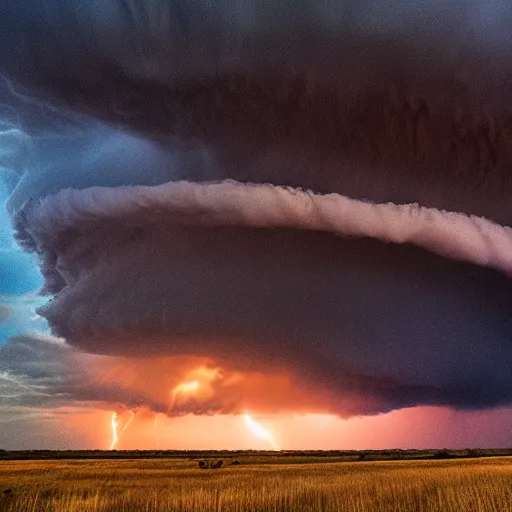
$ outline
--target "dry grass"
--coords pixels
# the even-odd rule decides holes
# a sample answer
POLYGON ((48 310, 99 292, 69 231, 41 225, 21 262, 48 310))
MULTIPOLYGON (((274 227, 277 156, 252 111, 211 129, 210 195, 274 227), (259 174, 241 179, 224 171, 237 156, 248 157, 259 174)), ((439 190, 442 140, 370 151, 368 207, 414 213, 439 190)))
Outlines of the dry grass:
POLYGON ((485 459, 299 464, 248 464, 216 470, 199 470, 196 462, 185 460, 123 460, 11 461, 0 463, 0 510, 8 512, 158 512, 174 511, 273 512, 284 511, 325 512, 329 511, 368 512, 492 511, 501 512, 512 511, 512 458, 494 457, 485 459))

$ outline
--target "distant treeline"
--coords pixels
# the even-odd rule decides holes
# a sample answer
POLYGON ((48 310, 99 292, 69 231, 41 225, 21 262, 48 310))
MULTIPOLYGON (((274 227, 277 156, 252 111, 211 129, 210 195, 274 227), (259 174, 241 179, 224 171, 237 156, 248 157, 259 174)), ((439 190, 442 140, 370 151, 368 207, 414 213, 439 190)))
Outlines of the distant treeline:
POLYGON ((462 450, 438 449, 423 450, 411 449, 365 450, 297 450, 273 451, 241 450, 110 450, 31 450, 16 451, 0 449, 0 460, 30 460, 63 459, 109 459, 186 458, 191 460, 206 459, 228 459, 235 458, 243 464, 245 459, 249 464, 260 463, 310 463, 326 461, 333 462, 400 460, 466 458, 500 456, 512 456, 512 448, 496 449, 487 449, 469 448, 462 450))

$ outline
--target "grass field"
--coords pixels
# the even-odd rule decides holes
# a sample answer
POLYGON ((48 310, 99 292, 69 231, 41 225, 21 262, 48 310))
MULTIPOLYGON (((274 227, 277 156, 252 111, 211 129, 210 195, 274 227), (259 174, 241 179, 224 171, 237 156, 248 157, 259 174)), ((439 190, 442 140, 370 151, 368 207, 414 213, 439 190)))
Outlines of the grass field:
POLYGON ((262 457, 240 459, 240 464, 214 470, 199 470, 198 462, 187 459, 0 461, 0 511, 5 512, 164 512, 169 511, 278 512, 282 511, 413 512, 430 511, 455 512, 512 511, 512 457, 493 457, 481 459, 368 462, 326 462, 296 461, 292 464, 274 464, 262 457))

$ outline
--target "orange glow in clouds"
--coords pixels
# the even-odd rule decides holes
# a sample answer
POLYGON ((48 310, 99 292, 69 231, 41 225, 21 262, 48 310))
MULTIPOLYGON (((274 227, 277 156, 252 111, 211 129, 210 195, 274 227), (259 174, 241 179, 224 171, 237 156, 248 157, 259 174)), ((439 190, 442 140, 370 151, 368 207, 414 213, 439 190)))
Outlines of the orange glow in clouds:
POLYGON ((62 435, 69 445, 78 448, 95 448, 108 446, 112 449, 195 449, 271 449, 280 450, 307 449, 360 449, 486 446, 492 441, 493 446, 509 446, 512 438, 501 426, 512 417, 512 409, 473 412, 455 411, 446 407, 415 407, 371 416, 357 415, 361 403, 365 405, 371 397, 360 397, 355 394, 330 395, 328 391, 305 389, 293 373, 240 371, 210 360, 187 357, 177 357, 128 359, 115 357, 92 356, 94 364, 83 365, 83 355, 76 353, 77 372, 84 367, 88 370, 83 379, 84 385, 105 388, 105 398, 96 403, 97 408, 84 407, 62 416, 54 415, 62 435), (263 425, 254 418, 264 417, 270 421, 263 425), (113 387, 112 401, 108 400, 109 385, 113 387), (121 401, 123 391, 127 399, 121 401))
POLYGON ((199 384, 196 380, 191 382, 182 383, 176 387, 175 392, 181 392, 179 391, 188 392, 198 390, 199 384))
MULTIPOLYGON (((359 411, 361 398, 353 394, 333 395, 326 389, 309 389, 294 375, 281 370, 268 372, 241 371, 224 364, 203 358, 184 357, 129 358, 105 356, 92 356, 71 352, 69 366, 78 374, 83 374, 83 386, 104 390, 100 395, 98 405, 121 415, 130 410, 137 411, 145 407, 156 413, 178 416, 190 414, 205 415, 219 414, 242 415, 247 412, 258 415, 297 413, 325 414, 334 411, 359 411)), ((127 415, 120 423, 118 433, 128 419, 127 415)))
POLYGON ((197 390, 200 385, 198 381, 190 381, 181 383, 175 387, 173 391, 171 396, 171 400, 169 405, 168 412, 169 413, 171 412, 175 404, 177 398, 180 393, 191 393, 197 390))

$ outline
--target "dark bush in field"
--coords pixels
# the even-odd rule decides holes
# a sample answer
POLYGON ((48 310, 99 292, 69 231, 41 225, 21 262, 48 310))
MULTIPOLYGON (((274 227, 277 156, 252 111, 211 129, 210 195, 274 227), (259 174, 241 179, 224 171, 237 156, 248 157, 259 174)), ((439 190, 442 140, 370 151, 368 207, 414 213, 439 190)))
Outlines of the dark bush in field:
POLYGON ((220 459, 222 460, 214 461, 210 461, 200 460, 199 463, 199 467, 202 469, 217 469, 221 468, 226 465, 230 465, 228 464, 224 464, 224 460, 220 459))

